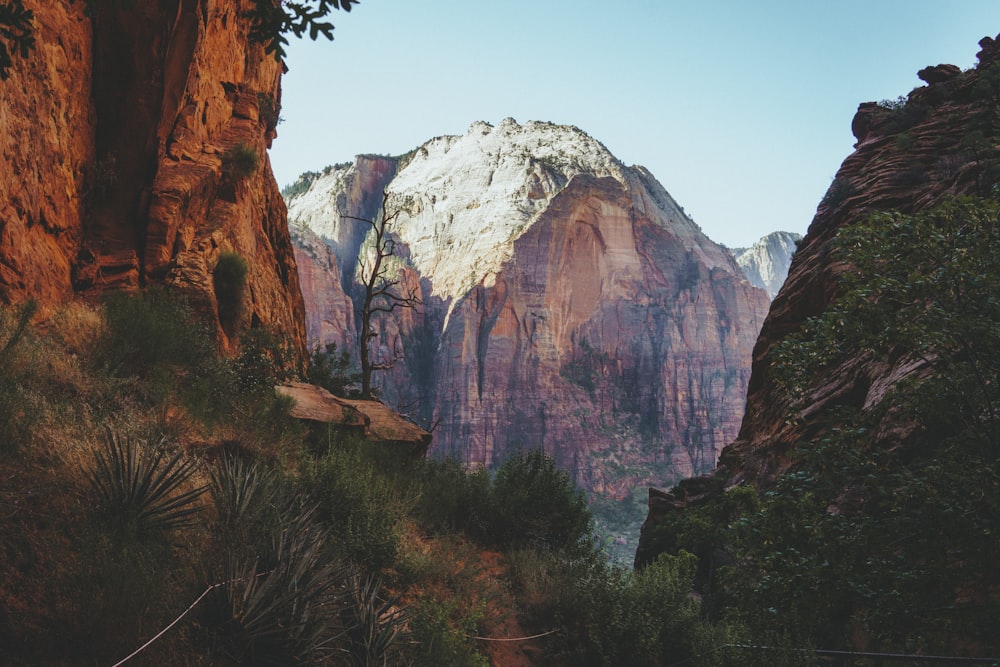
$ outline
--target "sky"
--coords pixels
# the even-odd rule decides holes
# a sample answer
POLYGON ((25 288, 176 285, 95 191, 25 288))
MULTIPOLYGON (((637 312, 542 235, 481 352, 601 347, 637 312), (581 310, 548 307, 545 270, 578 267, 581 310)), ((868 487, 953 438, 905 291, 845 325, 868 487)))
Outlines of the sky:
POLYGON ((731 247, 747 246, 774 230, 805 233, 819 203, 841 163, 854 149, 850 123, 860 102, 897 98, 922 84, 915 72, 930 64, 951 63, 965 69, 975 65, 979 39, 1000 34, 1000 0, 537 0, 517 3, 480 0, 363 0, 348 13, 333 11, 334 41, 291 40, 282 85, 282 119, 269 157, 279 185, 291 183, 300 173, 351 160, 361 153, 400 155, 439 135, 463 135, 473 121, 538 120, 577 126, 602 143, 624 163, 646 166, 710 238, 731 247))

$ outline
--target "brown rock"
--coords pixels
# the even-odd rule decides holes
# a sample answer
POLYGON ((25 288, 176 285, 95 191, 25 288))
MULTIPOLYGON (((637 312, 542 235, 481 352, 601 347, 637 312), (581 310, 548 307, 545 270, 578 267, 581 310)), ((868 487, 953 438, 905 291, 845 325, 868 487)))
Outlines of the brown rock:
POLYGON ((274 132, 258 115, 262 98, 280 99, 281 65, 248 40, 247 0, 225 3, 173 0, 128 6, 100 3, 93 19, 83 16, 84 3, 43 3, 25 0, 36 17, 38 47, 26 59, 18 60, 0 98, 0 152, 6 165, 0 201, 0 300, 10 302, 32 297, 46 303, 64 302, 76 291, 94 294, 107 289, 165 283, 189 291, 207 312, 217 311, 211 273, 220 251, 237 251, 248 262, 247 323, 272 326, 287 334, 301 354, 305 348, 304 313, 284 209, 265 154, 274 132), (224 172, 221 154, 241 142, 260 157, 260 167, 251 176, 236 178, 224 172))

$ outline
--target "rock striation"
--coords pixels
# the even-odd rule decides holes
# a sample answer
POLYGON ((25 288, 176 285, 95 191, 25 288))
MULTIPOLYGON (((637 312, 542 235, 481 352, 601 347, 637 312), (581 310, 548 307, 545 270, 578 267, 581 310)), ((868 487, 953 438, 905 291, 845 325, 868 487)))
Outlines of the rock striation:
POLYGON ((203 0, 168 0, 156 3, 97 3, 93 17, 85 15, 85 3, 46 3, 24 0, 35 15, 37 46, 26 58, 17 60, 0 96, 0 154, 7 168, 0 177, 0 301, 11 302, 33 297, 44 304, 57 304, 75 295, 161 284, 182 288, 207 312, 218 312, 211 271, 221 251, 238 252, 249 266, 244 325, 264 325, 281 329, 301 351, 305 351, 304 310, 283 204, 265 153, 275 135, 283 66, 248 39, 250 0, 220 3, 203 0), (233 152, 257 159, 257 168, 241 170, 234 167, 233 152))
POLYGON ((766 290, 772 299, 776 296, 787 276, 792 256, 802 235, 780 231, 766 235, 749 248, 736 248, 732 249, 736 261, 752 284, 766 290))
MULTIPOLYGON (((391 405, 409 406, 416 417, 435 426, 432 453, 488 466, 521 448, 542 446, 586 488, 621 499, 636 485, 711 471, 722 446, 734 438, 742 415, 751 346, 768 307, 767 293, 749 284, 730 253, 707 238, 645 168, 623 166, 604 146, 576 128, 538 122, 520 124, 508 118, 496 126, 475 122, 464 135, 437 137, 397 160, 363 157, 352 164, 330 168, 288 201, 290 224, 312 228, 332 249, 351 294, 367 224, 378 212, 382 188, 388 193, 388 208, 399 214, 395 226, 400 280, 421 292, 424 307, 378 323, 379 359, 398 358, 393 370, 376 377, 384 399, 391 405)), ((325 295, 305 290, 307 311, 324 309, 325 295)))

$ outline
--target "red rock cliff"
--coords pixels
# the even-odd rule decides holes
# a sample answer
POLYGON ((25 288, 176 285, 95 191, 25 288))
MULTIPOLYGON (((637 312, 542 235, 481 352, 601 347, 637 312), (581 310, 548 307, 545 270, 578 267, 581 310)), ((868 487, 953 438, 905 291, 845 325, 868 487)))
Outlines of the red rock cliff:
POLYGON ((238 252, 249 263, 246 322, 280 328, 300 350, 305 350, 304 309, 282 201, 265 152, 275 135, 282 65, 248 40, 248 24, 243 17, 250 1, 164 0, 122 8, 103 2, 93 17, 84 16, 84 3, 47 3, 25 0, 35 14, 36 49, 14 67, 0 97, 0 154, 5 164, 0 191, 0 301, 13 302, 30 296, 52 305, 76 294, 165 283, 185 290, 208 311, 217 309, 211 272, 221 251, 238 252), (259 167, 239 173, 225 157, 235 147, 259 157, 259 167))

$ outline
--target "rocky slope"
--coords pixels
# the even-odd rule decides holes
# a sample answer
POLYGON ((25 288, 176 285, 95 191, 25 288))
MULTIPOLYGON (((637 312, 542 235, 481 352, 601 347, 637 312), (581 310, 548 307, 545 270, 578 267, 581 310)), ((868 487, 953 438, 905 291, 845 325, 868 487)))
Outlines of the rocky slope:
MULTIPOLYGON (((488 465, 519 448, 542 445, 587 488, 622 498, 634 485, 712 470, 719 448, 734 437, 742 412, 750 349, 767 308, 767 294, 749 284, 729 252, 708 239, 646 170, 622 165, 601 144, 575 128, 507 119, 497 126, 475 122, 464 136, 437 137, 401 159, 367 158, 311 176, 308 189, 288 201, 290 223, 311 228, 334 249, 349 293, 367 223, 353 219, 375 217, 383 188, 389 193, 389 210, 400 213, 396 226, 403 281, 423 292, 423 308, 379 324, 379 358, 402 357, 392 371, 377 378, 387 402, 410 407, 435 428, 432 452, 488 465)), ((307 310, 321 309, 324 296, 306 291, 307 310)))
POLYGON ((282 65, 248 40, 247 0, 221 4, 204 0, 168 0, 157 3, 98 3, 94 17, 85 16, 85 3, 47 3, 25 0, 25 6, 35 12, 36 50, 16 61, 0 97, 0 153, 6 168, 0 178, 0 301, 13 302, 32 297, 46 304, 58 304, 75 294, 166 283, 186 290, 206 311, 218 312, 211 272, 221 251, 240 253, 249 266, 244 325, 261 324, 279 328, 304 350, 303 307, 283 203, 268 164, 266 150, 275 135, 282 65), (232 159, 234 147, 245 156, 257 155, 260 167, 240 171, 232 159))
MULTIPOLYGON (((996 138, 996 103, 1000 98, 1000 44, 988 37, 981 41, 978 67, 965 72, 952 65, 931 66, 917 73, 927 85, 914 89, 904 100, 862 103, 851 125, 858 142, 837 173, 791 263, 787 280, 774 300, 755 347, 745 415, 737 439, 722 451, 719 471, 728 484, 746 482, 766 488, 792 464, 788 451, 798 440, 818 438, 829 415, 840 406, 863 407, 873 405, 895 380, 906 375, 905 360, 897 360, 895 365, 871 362, 864 354, 840 364, 829 366, 813 379, 809 407, 803 411, 793 410, 770 376, 771 352, 784 337, 800 328, 806 319, 823 311, 834 297, 844 266, 830 258, 831 242, 838 230, 863 220, 872 212, 893 210, 908 214, 926 209, 955 194, 994 196, 1000 161, 996 138)), ((649 513, 643 532, 655 527, 666 514, 703 501, 721 487, 713 479, 690 481, 668 492, 650 489, 649 513)), ((636 562, 647 562, 654 557, 641 542, 636 562)), ((899 432, 887 434, 886 446, 898 441, 899 432)))
POLYGON ((752 284, 766 290, 772 299, 776 296, 787 276, 792 256, 796 249, 796 244, 803 238, 796 233, 778 231, 767 235, 748 248, 734 248, 732 251, 736 260, 752 284))

